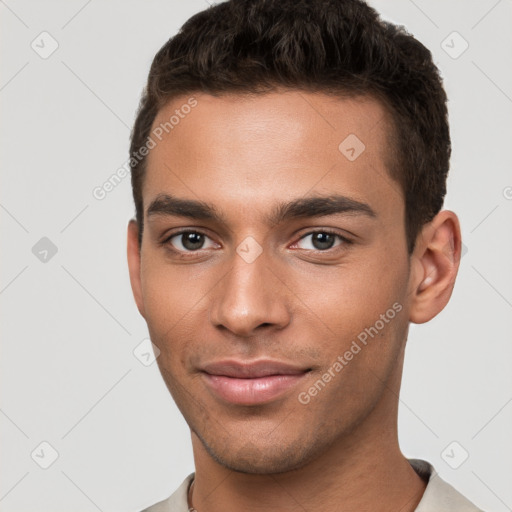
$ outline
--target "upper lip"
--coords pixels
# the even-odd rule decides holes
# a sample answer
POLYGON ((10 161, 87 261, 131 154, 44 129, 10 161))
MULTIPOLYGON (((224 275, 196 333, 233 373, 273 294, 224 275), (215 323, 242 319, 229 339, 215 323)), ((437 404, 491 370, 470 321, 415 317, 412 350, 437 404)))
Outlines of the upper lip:
POLYGON ((295 375, 304 373, 310 369, 282 362, 270 360, 260 360, 248 362, 246 361, 226 360, 203 365, 202 371, 211 375, 224 376, 235 378, 259 378, 274 375, 295 375))

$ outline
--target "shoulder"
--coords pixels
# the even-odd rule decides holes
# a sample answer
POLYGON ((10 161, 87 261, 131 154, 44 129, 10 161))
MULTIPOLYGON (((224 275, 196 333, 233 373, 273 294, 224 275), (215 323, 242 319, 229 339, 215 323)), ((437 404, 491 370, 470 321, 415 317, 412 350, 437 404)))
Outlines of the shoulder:
POLYGON ((162 501, 158 502, 143 510, 140 512, 188 512, 188 502, 187 498, 189 486, 193 479, 195 473, 190 473, 170 497, 162 501))
MULTIPOLYGON (((431 464, 423 460, 417 459, 409 459, 410 464, 421 477, 428 483, 422 498, 415 511, 416 512, 484 512, 439 476, 431 464)), ((191 473, 185 479, 175 492, 170 497, 151 506, 140 512, 188 512, 188 505, 187 496, 189 486, 193 479, 195 473, 191 473)))
POLYGON ((441 478, 432 465, 425 461, 417 459, 409 459, 410 463, 418 474, 427 481, 427 486, 420 502, 414 512, 484 512, 475 505, 453 487, 441 478))

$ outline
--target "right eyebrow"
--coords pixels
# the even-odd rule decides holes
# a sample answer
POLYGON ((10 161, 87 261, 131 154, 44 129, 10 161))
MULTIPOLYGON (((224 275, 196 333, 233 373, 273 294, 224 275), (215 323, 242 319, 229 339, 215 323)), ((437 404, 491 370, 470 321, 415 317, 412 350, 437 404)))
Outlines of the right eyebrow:
POLYGON ((217 210, 214 206, 205 202, 196 200, 178 198, 167 194, 159 194, 151 203, 147 209, 146 214, 149 217, 157 215, 176 216, 187 217, 192 219, 201 220, 213 219, 219 222, 225 222, 224 217, 217 210))

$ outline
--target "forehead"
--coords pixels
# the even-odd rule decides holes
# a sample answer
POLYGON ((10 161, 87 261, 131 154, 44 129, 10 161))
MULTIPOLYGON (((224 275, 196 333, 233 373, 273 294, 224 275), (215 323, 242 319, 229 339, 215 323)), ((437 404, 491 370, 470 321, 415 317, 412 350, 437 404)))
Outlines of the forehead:
MULTIPOLYGON (((249 137, 256 144, 260 139, 268 146, 269 141, 276 136, 281 143, 286 142, 295 145, 300 142, 307 147, 332 145, 344 134, 352 133, 373 146, 373 149, 387 145, 386 132, 391 126, 390 116, 386 108, 380 101, 369 95, 346 97, 292 90, 282 90, 278 92, 262 94, 227 94, 216 96, 202 93, 174 98, 160 109, 153 123, 152 130, 160 130, 162 138, 172 143, 170 135, 187 137, 191 131, 200 138, 195 148, 197 151, 201 142, 223 142, 219 146, 233 146, 249 137), (231 132, 229 141, 224 138, 225 132, 231 132)), ((285 151, 287 147, 281 147, 280 154, 285 151)))
POLYGON ((155 143, 148 156, 147 172, 143 188, 144 206, 161 192, 210 202, 213 197, 220 203, 220 208, 235 208, 305 195, 309 191, 322 194, 338 192, 363 201, 373 203, 376 209, 396 208, 402 199, 401 187, 389 176, 389 149, 388 137, 392 124, 387 110, 379 101, 369 96, 342 98, 319 93, 296 91, 281 91, 251 96, 233 94, 217 96, 202 93, 175 98, 160 110, 153 124, 151 135, 155 143))

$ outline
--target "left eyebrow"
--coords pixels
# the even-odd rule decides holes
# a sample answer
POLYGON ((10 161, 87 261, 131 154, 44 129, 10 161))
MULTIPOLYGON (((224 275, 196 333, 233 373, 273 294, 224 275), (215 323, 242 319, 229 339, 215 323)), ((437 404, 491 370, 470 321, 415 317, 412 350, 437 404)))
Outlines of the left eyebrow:
MULTIPOLYGON (((271 212, 264 218, 269 225, 276 224, 293 219, 326 216, 337 214, 362 215, 372 218, 378 217, 375 211, 366 203, 341 195, 330 195, 328 196, 313 196, 295 199, 288 202, 281 202, 274 206, 271 212)), ((212 205, 202 201, 180 198, 166 194, 160 194, 150 204, 146 213, 148 217, 156 215, 179 216, 199 220, 215 220, 221 223, 226 223, 223 215, 212 205)))
POLYGON ((292 200, 291 202, 278 204, 267 218, 267 222, 275 224, 288 220, 299 218, 303 218, 334 215, 335 214, 364 215, 373 218, 377 217, 375 211, 366 203, 341 195, 331 195, 329 196, 313 196, 292 200))

